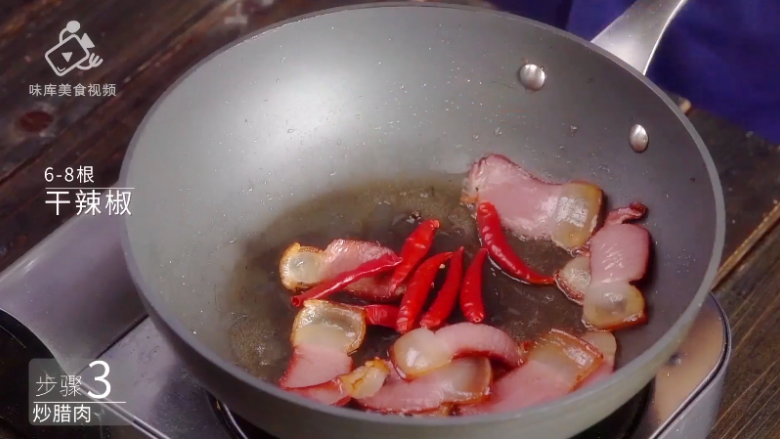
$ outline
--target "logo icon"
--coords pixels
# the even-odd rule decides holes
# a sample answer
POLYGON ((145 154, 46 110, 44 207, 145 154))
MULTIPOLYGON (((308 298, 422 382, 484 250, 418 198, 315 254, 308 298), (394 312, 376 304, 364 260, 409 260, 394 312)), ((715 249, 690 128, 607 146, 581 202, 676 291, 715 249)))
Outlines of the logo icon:
POLYGON ((102 64, 103 60, 89 51, 96 46, 85 32, 80 38, 76 33, 80 28, 80 22, 71 20, 59 34, 59 43, 45 53, 45 58, 56 74, 61 77, 65 75, 76 68, 83 70, 89 70, 102 64), (67 32, 71 34, 66 37, 67 32))

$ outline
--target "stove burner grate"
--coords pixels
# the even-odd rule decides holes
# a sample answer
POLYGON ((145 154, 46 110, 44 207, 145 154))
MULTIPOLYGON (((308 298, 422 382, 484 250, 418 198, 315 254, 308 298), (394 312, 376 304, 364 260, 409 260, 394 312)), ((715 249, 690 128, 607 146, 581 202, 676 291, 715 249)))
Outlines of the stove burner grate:
MULTIPOLYGON (((614 413, 589 429, 573 437, 572 439, 630 439, 635 431, 646 409, 650 393, 650 386, 630 400, 614 413)), ((275 439, 273 436, 243 419, 239 415, 232 413, 228 407, 209 395, 211 405, 222 422, 230 433, 237 439, 275 439)))
POLYGON ((272 435, 253 425, 234 414, 223 404, 217 400, 211 395, 209 397, 211 404, 220 420, 226 427, 233 437, 240 439, 275 439, 272 435))

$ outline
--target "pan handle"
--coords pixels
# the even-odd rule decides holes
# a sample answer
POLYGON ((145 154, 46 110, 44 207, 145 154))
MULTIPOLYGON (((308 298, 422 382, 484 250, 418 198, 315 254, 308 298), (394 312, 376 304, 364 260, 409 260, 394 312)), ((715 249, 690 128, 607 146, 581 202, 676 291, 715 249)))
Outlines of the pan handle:
POLYGON ((645 74, 662 36, 672 20, 688 0, 637 0, 634 4, 593 39, 592 43, 606 50, 619 58, 643 74, 645 74))

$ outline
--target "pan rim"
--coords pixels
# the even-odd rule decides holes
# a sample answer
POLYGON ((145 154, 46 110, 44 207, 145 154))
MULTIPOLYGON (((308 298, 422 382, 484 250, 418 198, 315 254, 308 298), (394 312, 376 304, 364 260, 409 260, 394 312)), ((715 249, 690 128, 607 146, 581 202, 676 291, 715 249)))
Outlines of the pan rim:
POLYGON ((160 96, 141 121, 128 146, 120 172, 119 184, 125 184, 131 166, 133 155, 147 124, 153 119, 160 106, 175 89, 201 67, 229 50, 282 27, 321 16, 352 10, 409 7, 457 9, 477 13, 496 15, 522 23, 573 41, 619 65, 639 80, 664 102, 686 129, 703 159, 713 190, 715 209, 715 230, 711 257, 698 290, 690 303, 680 316, 652 346, 601 383, 573 392, 564 398, 518 411, 462 417, 437 418, 390 416, 321 404, 280 388, 272 383, 256 378, 234 363, 217 355, 186 328, 165 304, 159 294, 152 294, 142 275, 131 248, 127 218, 122 215, 120 237, 122 249, 130 275, 144 301, 167 327, 182 340, 200 357, 231 375, 243 384, 291 403, 329 415, 393 426, 416 427, 454 427, 478 424, 482 425, 529 419, 544 423, 559 410, 575 409, 591 400, 605 397, 624 381, 636 376, 647 363, 652 363, 668 346, 682 340, 680 333, 687 332, 711 289, 718 271, 725 241, 725 202, 721 182, 711 154, 690 121, 665 93, 646 77, 616 56, 588 41, 566 31, 523 17, 502 11, 471 6, 411 1, 361 4, 326 9, 290 18, 255 31, 227 44, 216 50, 187 70, 160 96))

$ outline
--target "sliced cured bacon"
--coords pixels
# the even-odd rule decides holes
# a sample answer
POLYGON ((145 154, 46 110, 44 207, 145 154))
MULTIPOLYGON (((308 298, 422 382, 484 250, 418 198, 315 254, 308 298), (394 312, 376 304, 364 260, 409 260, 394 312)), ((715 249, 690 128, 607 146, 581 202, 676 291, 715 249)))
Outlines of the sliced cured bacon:
POLYGON ((375 395, 358 401, 361 406, 369 410, 384 413, 409 414, 435 411, 445 404, 458 403, 472 403, 482 400, 487 396, 492 376, 491 364, 487 358, 461 358, 453 361, 443 367, 411 381, 396 380, 387 382, 375 395))
POLYGON ((642 218, 647 212, 647 207, 640 203, 635 202, 626 207, 618 208, 609 212, 605 220, 605 226, 610 225, 620 224, 642 218))
POLYGON ((610 376, 614 370, 617 347, 617 343, 613 334, 609 332, 590 332, 583 335, 582 338, 601 352, 603 356, 603 361, 600 367, 595 371, 579 385, 582 387, 596 383, 610 376))
POLYGON ((300 344, 294 348, 292 358, 285 373, 280 381, 280 386, 288 389, 309 387, 327 382, 340 375, 348 373, 352 370, 352 359, 344 352, 329 346, 320 346, 312 344, 300 344))
MULTIPOLYGON (((352 360, 348 355, 361 345, 365 335, 365 312, 357 307, 318 300, 307 300, 296 316, 293 326, 291 337, 293 348, 293 354, 287 369, 280 381, 280 386, 287 389, 311 387, 325 383, 352 370, 352 360)), ((322 389, 308 389, 318 394, 322 395, 322 389)))
MULTIPOLYGON (((362 264, 386 255, 395 254, 392 250, 373 242, 341 239, 335 239, 324 250, 309 246, 303 246, 298 243, 294 243, 286 249, 280 261, 279 270, 282 283, 288 290, 297 291, 313 287, 321 282, 335 278, 339 274, 356 269, 362 264)), ((405 290, 403 285, 393 291, 390 285, 390 273, 359 280, 347 286, 346 291, 357 297, 376 302, 391 301, 402 295, 405 290)))
POLYGON ((301 388, 287 389, 293 392, 325 404, 338 406, 346 404, 353 398, 360 399, 372 396, 380 390, 391 370, 382 359, 375 359, 369 361, 364 365, 348 373, 339 376, 321 384, 301 388))
MULTIPOLYGON (((640 225, 612 222, 598 231, 590 241, 590 262, 591 280, 585 292, 583 303, 583 311, 584 321, 591 326, 605 330, 616 330, 646 322, 645 302, 642 293, 631 283, 644 278, 648 264, 650 249, 650 233, 640 225)), ((636 215, 628 216, 623 215, 615 218, 626 219, 636 219, 636 215)))
POLYGON ((391 358, 395 367, 404 378, 411 379, 427 374, 450 363, 454 358, 466 356, 483 356, 492 358, 500 361, 511 367, 518 367, 522 362, 521 350, 517 343, 507 334, 499 329, 488 325, 464 322, 439 329, 435 333, 425 328, 417 328, 401 336, 394 344, 391 349, 391 358))
POLYGON ((327 405, 342 406, 348 403, 352 399, 339 379, 335 378, 324 383, 307 387, 288 389, 287 390, 305 397, 327 405))
POLYGON ((510 367, 519 367, 523 361, 521 354, 522 350, 514 339, 505 332, 490 325, 469 323, 458 323, 440 329, 435 333, 436 337, 446 345, 455 357, 472 356, 485 356, 500 361, 510 367))
POLYGON ((530 352, 527 362, 522 366, 506 374, 491 386, 489 399, 481 404, 460 406, 458 412, 462 415, 467 415, 515 411, 563 397, 575 389, 579 384, 601 366, 602 356, 593 346, 579 338, 559 330, 552 330, 538 341, 530 352))
POLYGON ((585 323, 594 328, 605 330, 617 330, 646 322, 645 302, 642 293, 631 283, 644 278, 648 264, 650 249, 650 233, 639 225, 623 223, 625 221, 638 219, 646 213, 647 207, 638 203, 634 203, 628 207, 616 209, 608 214, 604 227, 597 231, 589 242, 587 254, 581 254, 570 261, 555 274, 556 283, 561 291, 571 300, 583 306, 583 319, 585 323))
POLYGON ((640 280, 645 274, 649 258, 650 235, 646 228, 633 224, 616 224, 607 226, 599 230, 590 241, 590 249, 591 287, 596 284, 600 284, 620 282, 629 282, 640 280))
POLYGON ((584 182, 572 182, 560 184, 546 182, 534 176, 504 156, 494 154, 484 157, 473 164, 464 184, 461 200, 468 204, 484 201, 492 204, 496 207, 503 225, 519 237, 530 239, 550 239, 560 247, 571 250, 586 244, 597 225, 603 197, 601 189, 597 186, 584 182))

